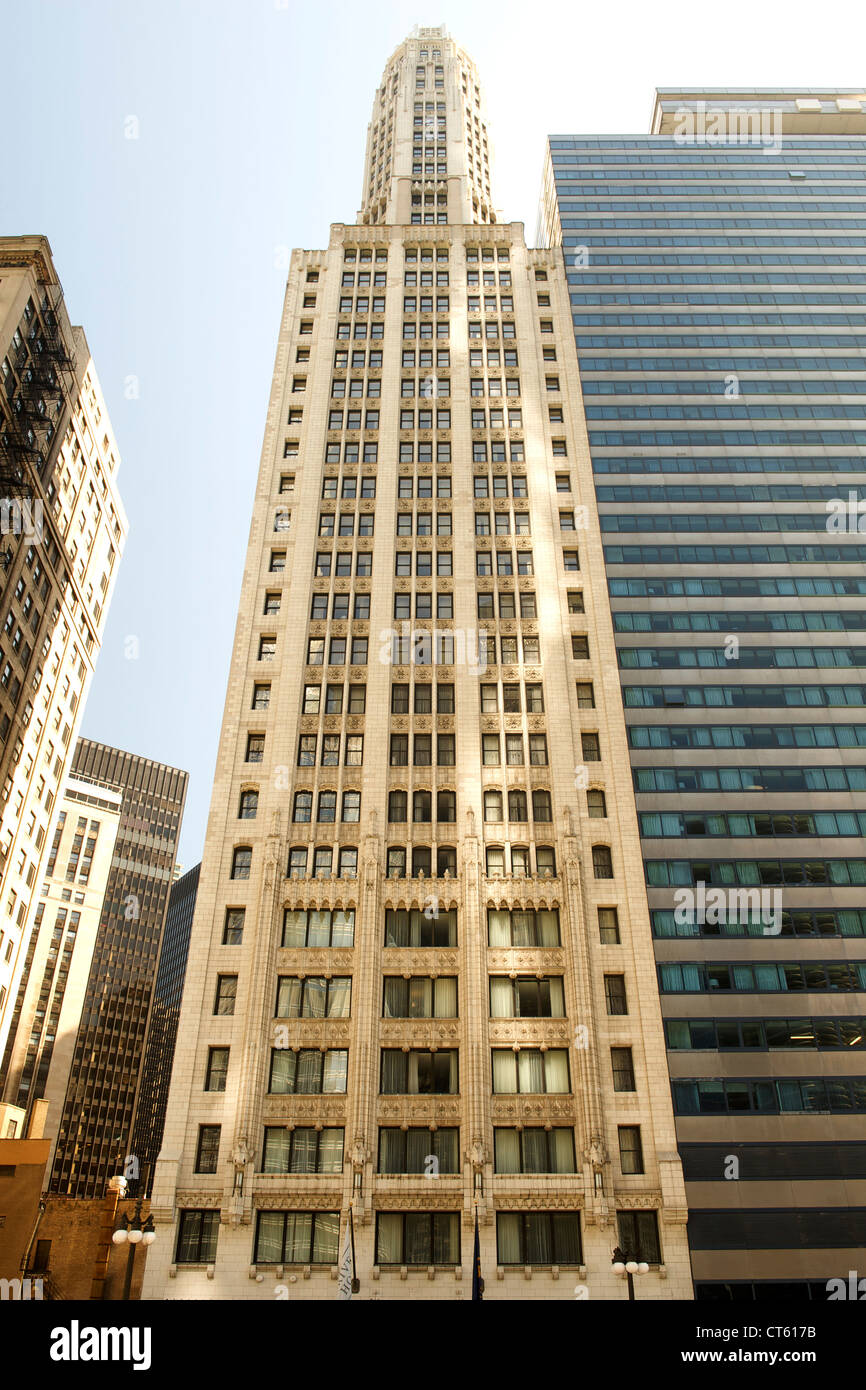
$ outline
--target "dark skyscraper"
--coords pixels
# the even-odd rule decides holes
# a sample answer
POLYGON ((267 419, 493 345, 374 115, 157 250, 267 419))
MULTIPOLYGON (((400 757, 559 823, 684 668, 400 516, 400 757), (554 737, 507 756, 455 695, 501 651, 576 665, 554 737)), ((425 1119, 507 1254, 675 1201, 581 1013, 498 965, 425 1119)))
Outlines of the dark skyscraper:
POLYGON ((139 1195, 147 1192, 154 1165, 161 1145, 187 959, 201 865, 199 864, 182 876, 172 887, 163 935, 132 1132, 131 1152, 138 1162, 140 1177, 139 1195))
POLYGON ((102 1195, 107 1181, 132 1152, 129 1141, 136 1095, 186 793, 186 772, 85 739, 78 741, 72 771, 121 785, 123 793, 122 811, 64 1107, 49 1189, 62 1194, 91 1197, 102 1195))
POLYGON ((838 89, 658 92, 651 135, 550 137, 542 214, 543 240, 563 245, 616 638, 680 1145, 687 1185, 693 1272, 697 1298, 826 1297, 826 1280, 856 1266, 866 1234, 863 1209, 851 1210, 853 1179, 866 1180, 864 1036, 866 831, 866 577, 861 496, 866 496, 866 94, 838 89))

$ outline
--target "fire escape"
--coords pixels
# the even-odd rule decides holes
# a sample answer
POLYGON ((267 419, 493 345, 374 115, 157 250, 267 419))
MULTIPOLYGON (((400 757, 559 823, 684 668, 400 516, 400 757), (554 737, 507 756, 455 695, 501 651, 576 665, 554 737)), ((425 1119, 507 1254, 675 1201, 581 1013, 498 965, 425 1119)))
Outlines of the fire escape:
MULTIPOLYGON (((75 383, 75 361, 62 328, 62 291, 58 285, 45 285, 39 309, 31 314, 29 323, 14 335, 8 356, 11 368, 0 392, 0 498, 21 501, 40 497, 39 481, 48 482, 48 464, 53 460, 55 442, 65 403, 71 399, 75 383)), ((5 547, 1 559, 5 570, 11 561, 11 551, 5 547)))

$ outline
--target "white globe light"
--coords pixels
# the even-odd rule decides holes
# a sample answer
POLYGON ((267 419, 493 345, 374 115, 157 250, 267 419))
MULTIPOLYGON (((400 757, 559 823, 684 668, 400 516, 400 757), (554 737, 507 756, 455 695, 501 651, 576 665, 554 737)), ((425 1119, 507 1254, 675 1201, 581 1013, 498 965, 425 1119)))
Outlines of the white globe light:
POLYGON ((121 1228, 114 1231, 112 1237, 112 1242, 117 1245, 121 1245, 127 1242, 127 1234, 126 1230, 121 1228))
POLYGON ((143 1233, 142 1243, 147 1246, 153 1243, 156 1238, 156 1234, 155 1231, 147 1231, 143 1233))
POLYGON ((644 1262, 640 1262, 638 1267, 638 1271, 641 1275, 649 1273, 649 1267, 648 1263, 644 1262))
POLYGON ((620 1275, 625 1272, 626 1267, 621 1261, 617 1261, 612 1266, 613 1270, 616 1274, 620 1275))
POLYGON ((129 1242, 134 1245, 140 1242, 143 1234, 141 1230, 134 1229, 129 1232, 128 1237, 129 1242))
POLYGON ((639 1267, 636 1261, 631 1260, 627 1262, 625 1267, 627 1272, 633 1275, 639 1271, 639 1267))

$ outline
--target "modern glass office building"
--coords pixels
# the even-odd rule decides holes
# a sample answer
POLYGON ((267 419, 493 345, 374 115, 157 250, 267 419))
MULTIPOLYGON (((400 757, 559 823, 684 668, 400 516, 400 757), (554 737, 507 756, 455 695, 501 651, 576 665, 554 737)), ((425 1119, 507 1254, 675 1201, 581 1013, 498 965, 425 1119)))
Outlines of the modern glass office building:
POLYGON ((826 1298, 826 1281, 856 1267, 866 1239, 866 894, 866 636, 866 328, 866 98, 861 91, 659 91, 650 135, 550 137, 538 240, 564 249, 623 692, 680 1148, 687 1184, 693 1270, 697 1298, 826 1298))

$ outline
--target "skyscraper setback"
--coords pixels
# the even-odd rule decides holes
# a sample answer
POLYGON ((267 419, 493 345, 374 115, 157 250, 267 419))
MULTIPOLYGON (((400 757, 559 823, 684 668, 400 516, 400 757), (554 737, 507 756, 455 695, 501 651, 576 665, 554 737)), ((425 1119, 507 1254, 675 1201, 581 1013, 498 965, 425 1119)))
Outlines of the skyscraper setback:
POLYGON ((649 1266, 642 1297, 690 1297, 683 1180, 675 1140, 634 801, 562 251, 527 249, 521 224, 503 221, 493 199, 489 131, 474 63, 442 29, 418 29, 390 58, 374 100, 358 222, 333 225, 327 250, 294 252, 288 278, 193 929, 166 1124, 152 1195, 158 1237, 149 1252, 144 1297, 273 1298, 290 1278, 291 1298, 336 1297, 335 1267, 351 1203, 361 1298, 469 1298, 475 1211, 488 1298, 574 1298, 577 1283, 599 1298, 628 1296, 610 1261, 615 1245, 649 1266))

